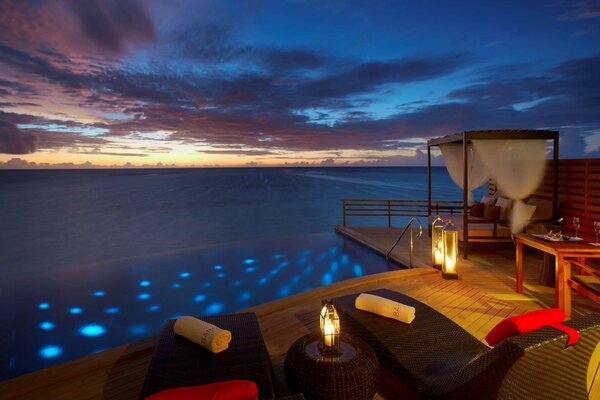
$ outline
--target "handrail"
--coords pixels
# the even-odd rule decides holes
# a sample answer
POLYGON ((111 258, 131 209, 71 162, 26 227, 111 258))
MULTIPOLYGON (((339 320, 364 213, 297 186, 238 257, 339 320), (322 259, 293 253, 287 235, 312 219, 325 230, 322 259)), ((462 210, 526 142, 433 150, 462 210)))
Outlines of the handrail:
POLYGON ((388 260, 391 253, 395 248, 398 244, 408 229, 410 228, 410 243, 409 264, 409 268, 412 268, 412 264, 413 244, 413 223, 416 221, 419 225, 419 232, 417 238, 421 237, 423 232, 423 228, 421 223, 419 219, 417 217, 409 219, 410 220, 398 238, 387 253, 386 256, 386 260, 388 260))
POLYGON ((431 208, 428 201, 429 200, 417 199, 342 199, 343 225, 346 226, 348 217, 387 217, 388 227, 392 227, 392 221, 394 217, 426 217, 430 214, 453 214, 461 212, 463 208, 462 201, 448 200, 431 200, 431 208))

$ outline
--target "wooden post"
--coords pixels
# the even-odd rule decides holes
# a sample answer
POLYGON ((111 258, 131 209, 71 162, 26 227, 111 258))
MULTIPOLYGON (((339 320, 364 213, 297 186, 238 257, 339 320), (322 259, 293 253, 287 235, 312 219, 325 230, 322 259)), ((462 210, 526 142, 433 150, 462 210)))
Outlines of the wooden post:
POLYGON ((428 216, 431 215, 431 183, 431 149, 429 144, 427 145, 428 167, 428 216))
POLYGON ((583 221, 584 231, 583 235, 584 239, 587 237, 592 237, 593 231, 592 226, 592 222, 590 219, 589 201, 590 195, 590 160, 585 160, 584 190, 584 212, 583 221))
POLYGON ((468 237, 468 195, 469 191, 468 178, 468 137, 467 132, 463 132, 463 170, 463 185, 464 189, 463 194, 463 258, 466 259, 468 258, 469 244, 468 237))
POLYGON ((553 220, 559 219, 558 210, 558 205, 559 197, 558 199, 559 171, 559 134, 557 131, 553 141, 553 167, 554 172, 553 181, 553 192, 552 196, 553 208, 553 220))
POLYGON ((346 226, 346 200, 344 199, 342 200, 343 210, 343 226, 346 226))

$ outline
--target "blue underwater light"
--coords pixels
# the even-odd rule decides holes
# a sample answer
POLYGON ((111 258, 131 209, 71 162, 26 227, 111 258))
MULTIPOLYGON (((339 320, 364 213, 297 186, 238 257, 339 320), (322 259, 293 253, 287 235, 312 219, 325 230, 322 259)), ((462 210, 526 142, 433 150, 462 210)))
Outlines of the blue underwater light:
POLYGON ((55 328, 55 324, 53 322, 49 321, 44 321, 39 324, 39 328, 42 330, 51 330, 55 328))
POLYGON ((94 337, 99 336, 105 333, 106 333, 106 329, 102 326, 98 324, 90 324, 82 327, 78 330, 79 334, 83 336, 94 337))
POLYGON ((39 356, 42 358, 46 359, 53 358, 60 356, 62 353, 62 349, 60 346, 54 345, 50 345, 43 347, 39 352, 39 356))

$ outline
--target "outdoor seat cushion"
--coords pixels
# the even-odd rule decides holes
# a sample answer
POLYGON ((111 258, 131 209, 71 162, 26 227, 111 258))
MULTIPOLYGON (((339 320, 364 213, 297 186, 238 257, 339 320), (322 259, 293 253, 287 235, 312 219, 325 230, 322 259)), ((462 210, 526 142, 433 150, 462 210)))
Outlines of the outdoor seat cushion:
POLYGON ((214 400, 256 400, 258 391, 255 383, 250 381, 241 380, 235 381, 226 381, 197 386, 168 389, 149 396, 145 400, 197 400, 201 399, 214 400))
POLYGON ((275 382, 270 359, 257 321, 254 313, 241 313, 198 318, 232 332, 232 339, 227 350, 220 353, 213 353, 181 336, 175 334, 173 328, 175 319, 167 321, 159 338, 141 394, 141 400, 155 393, 173 388, 203 385, 218 382, 236 380, 248 380, 256 383, 259 399, 270 399, 275 397, 275 382))
MULTIPOLYGON (((494 223, 487 222, 482 218, 473 217, 469 216, 469 237, 493 237, 494 233, 494 223)), ((463 216, 462 214, 453 214, 451 215, 442 215, 441 217, 445 220, 451 220, 458 230, 458 235, 459 241, 464 241, 463 216)), ((511 238, 511 232, 509 227, 501 222, 496 224, 497 233, 496 231, 496 237, 504 239, 508 239, 511 238)), ((436 216, 429 216, 429 223, 432 223, 436 216)))
POLYGON ((356 309, 355 300, 358 294, 350 295, 332 299, 339 314, 342 332, 346 332, 359 337, 368 343, 374 350, 378 357, 380 364, 390 371, 409 387, 417 393, 444 393, 446 380, 440 382, 439 377, 454 377, 470 361, 490 349, 473 336, 448 318, 426 305, 406 295, 385 289, 367 292, 416 308, 415 319, 408 324, 356 309), (440 340, 440 333, 444 333, 444 339, 440 340))

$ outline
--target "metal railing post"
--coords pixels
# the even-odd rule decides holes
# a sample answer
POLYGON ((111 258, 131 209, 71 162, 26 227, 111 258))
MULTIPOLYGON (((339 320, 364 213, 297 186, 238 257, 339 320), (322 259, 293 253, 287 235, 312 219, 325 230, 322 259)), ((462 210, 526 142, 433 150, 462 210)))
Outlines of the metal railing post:
POLYGON ((411 219, 402 232, 398 238, 394 243, 386 255, 386 260, 389 261, 390 255, 402 238, 407 231, 410 230, 410 246, 409 263, 409 267, 412 268, 412 264, 413 242, 413 224, 416 220, 419 224, 419 233, 416 237, 421 237, 423 231, 421 221, 417 218, 411 218, 411 219))
POLYGON ((391 204, 390 200, 387 200, 388 216, 388 228, 391 228, 391 204))
POLYGON ((409 267, 412 268, 412 263, 413 245, 413 225, 411 221, 410 226, 410 244, 409 263, 409 267))
POLYGON ((343 226, 346 226, 346 200, 344 199, 342 200, 343 206, 343 226))

